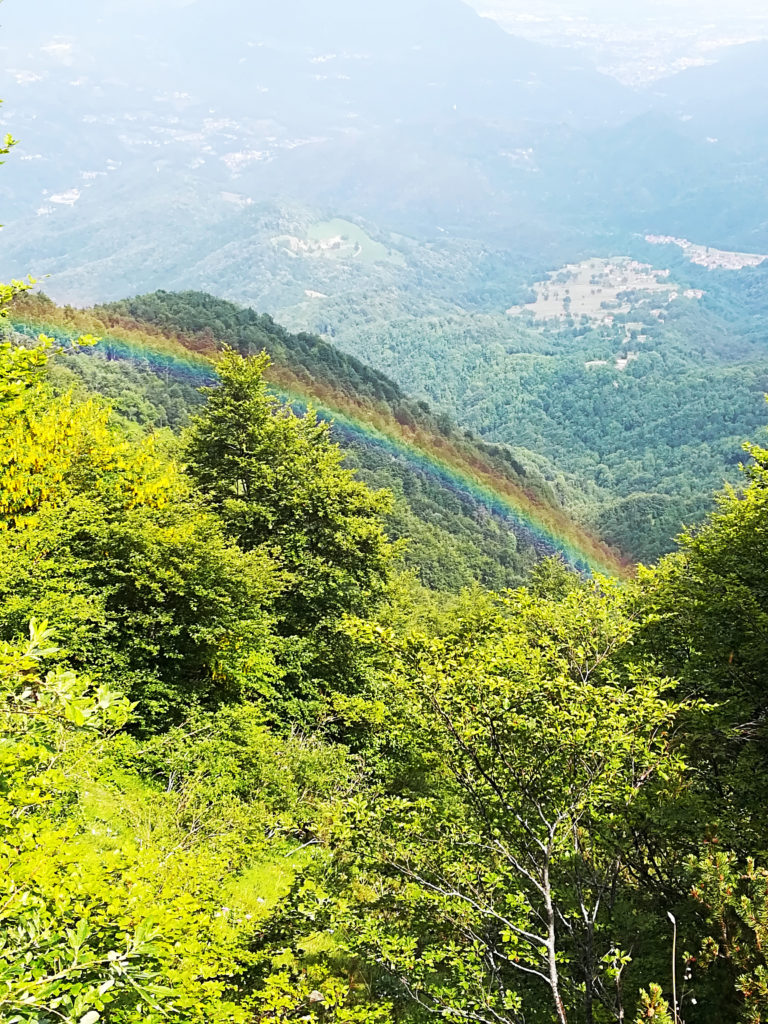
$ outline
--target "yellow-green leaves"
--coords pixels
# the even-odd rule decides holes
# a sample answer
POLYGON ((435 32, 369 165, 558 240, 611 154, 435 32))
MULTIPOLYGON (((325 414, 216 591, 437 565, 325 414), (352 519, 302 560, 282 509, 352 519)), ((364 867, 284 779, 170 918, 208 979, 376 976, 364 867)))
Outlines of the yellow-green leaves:
POLYGON ((30 277, 27 281, 17 280, 13 280, 8 284, 0 282, 0 320, 4 318, 8 315, 9 308, 14 299, 31 289, 35 283, 35 279, 30 277))
POLYGON ((662 988, 657 983, 652 983, 647 991, 643 989, 640 994, 640 1005, 636 1019, 636 1024, 646 1024, 651 1021, 655 1024, 673 1024, 673 1016, 668 1002, 664 999, 662 988))
POLYGON ((176 483, 169 466, 156 458, 151 438, 135 446, 121 437, 112 426, 109 410, 96 400, 77 404, 68 396, 53 396, 45 386, 44 377, 51 340, 43 338, 40 345, 30 348, 0 342, 0 530, 34 529, 34 516, 49 505, 63 510, 71 499, 86 491, 99 493, 108 501, 127 507, 139 505, 158 507, 166 502, 176 483))
POLYGON ((0 155, 8 155, 13 147, 18 144, 18 140, 14 139, 10 133, 6 133, 0 146, 0 155))
MULTIPOLYGON (((0 141, 0 156, 5 156, 9 154, 13 147, 17 146, 18 142, 10 133, 5 133, 4 137, 0 141)), ((0 100, 0 104, 2 104, 3 100, 0 100)))
POLYGON ((108 988, 124 989, 141 983, 141 974, 133 967, 143 942, 135 934, 124 949, 110 957, 110 949, 126 945, 115 923, 108 927, 92 896, 78 891, 77 880, 66 872, 66 862, 57 869, 55 856, 47 860, 47 873, 24 868, 34 863, 42 843, 54 840, 61 848, 70 838, 40 817, 43 810, 49 813, 72 786, 60 765, 68 745, 81 731, 98 735, 108 728, 120 728, 127 720, 132 709, 126 700, 101 687, 96 697, 88 681, 58 667, 46 672, 42 663, 59 653, 52 643, 53 632, 46 623, 31 622, 28 643, 0 644, 0 1016, 7 1021, 37 1021, 48 1014, 73 1023, 104 1007, 108 988), (47 884, 52 867, 54 878, 47 884))

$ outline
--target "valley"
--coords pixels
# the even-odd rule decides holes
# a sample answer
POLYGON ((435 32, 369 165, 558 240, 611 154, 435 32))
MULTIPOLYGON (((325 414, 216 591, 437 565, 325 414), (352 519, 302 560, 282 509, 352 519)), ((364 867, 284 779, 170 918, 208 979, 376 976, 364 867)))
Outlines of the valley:
POLYGON ((657 2, 647 5, 631 0, 619 7, 596 0, 571 3, 566 10, 556 2, 532 3, 527 0, 473 0, 473 6, 484 16, 492 18, 511 33, 552 45, 566 46, 587 52, 603 70, 628 84, 644 86, 692 67, 706 66, 715 62, 719 51, 730 46, 768 38, 768 18, 762 4, 754 0, 743 0, 727 9, 709 0, 679 0, 674 5, 657 2))

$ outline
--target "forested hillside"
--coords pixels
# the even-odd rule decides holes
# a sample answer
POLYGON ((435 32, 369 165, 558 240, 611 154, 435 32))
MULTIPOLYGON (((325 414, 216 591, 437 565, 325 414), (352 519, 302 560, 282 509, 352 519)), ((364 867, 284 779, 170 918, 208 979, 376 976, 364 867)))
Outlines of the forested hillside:
POLYGON ((460 431, 447 415, 433 416, 425 402, 410 400, 394 382, 313 335, 291 335, 268 317, 200 293, 160 293, 82 312, 56 308, 43 297, 22 296, 14 307, 12 323, 24 337, 50 331, 65 339, 86 331, 104 337, 101 344, 65 361, 58 373, 76 374, 86 386, 107 396, 123 417, 143 426, 179 428, 202 401, 194 384, 206 383, 214 371, 202 353, 214 356, 225 344, 247 356, 266 350, 273 361, 266 372, 279 394, 289 397, 296 409, 313 405, 331 419, 333 436, 344 445, 348 466, 357 468, 369 485, 391 489, 396 499, 387 524, 391 536, 409 539, 402 560, 431 588, 455 592, 475 582, 497 589, 521 582, 538 558, 557 549, 578 565, 620 568, 617 555, 576 525, 565 508, 585 503, 574 484, 545 461, 522 449, 480 443, 460 431))
MULTIPOLYGON (((77 334, 78 325, 99 318, 16 298, 8 338, 0 347, 0 1014, 10 1022, 346 1022, 418 1024, 437 1017, 509 1024, 673 1020, 694 1024, 763 1020, 768 1012, 765 715, 766 567, 762 539, 768 520, 768 452, 754 447, 743 498, 727 492, 700 533, 683 537, 680 550, 628 582, 575 575, 556 557, 538 563, 524 588, 439 595, 403 570, 401 545, 387 535, 393 497, 354 476, 324 423, 283 403, 269 391, 267 356, 224 349, 198 402, 179 376, 171 338, 151 349, 164 368, 119 349, 141 321, 171 316, 163 326, 206 349, 203 332, 249 331, 254 346, 302 347, 268 321, 201 297, 159 295, 99 312, 116 326, 103 342, 77 334), (30 321, 45 309, 58 338, 32 335, 30 321), (198 323, 207 308, 220 323, 198 323)), ((391 384, 338 356, 328 373, 357 372, 372 395, 391 384)), ((318 341, 306 339, 304 367, 318 341)))
POLYGON ((660 246, 635 241, 637 288, 626 285, 628 258, 594 259, 545 274, 536 306, 534 291, 510 312, 457 309, 416 316, 380 298, 365 314, 353 301, 306 302, 288 317, 288 323, 306 322, 344 350, 387 372, 415 396, 451 413, 481 439, 506 442, 546 457, 563 472, 590 483, 577 514, 599 534, 634 557, 648 562, 670 549, 682 523, 700 522, 710 507, 711 491, 738 479, 739 445, 745 437, 759 441, 764 417, 763 396, 768 390, 766 264, 729 271, 694 265, 673 245, 660 246))
POLYGON ((504 471, 549 502, 563 506, 580 523, 631 559, 651 562, 670 549, 683 525, 700 522, 711 508, 711 494, 726 481, 737 484, 742 440, 759 440, 764 430, 764 395, 768 390, 768 359, 763 352, 762 330, 766 317, 760 288, 766 271, 759 267, 729 279, 678 260, 673 273, 680 289, 709 287, 704 300, 679 299, 665 309, 662 321, 648 315, 653 296, 642 292, 635 307, 609 324, 579 320, 542 326, 525 317, 469 315, 401 319, 361 325, 355 313, 346 329, 334 333, 332 346, 301 332, 291 344, 285 331, 251 336, 240 321, 249 314, 212 298, 163 295, 98 308, 106 323, 130 323, 201 336, 207 331, 246 352, 264 344, 280 364, 299 366, 318 394, 329 381, 350 393, 390 404, 401 421, 425 421, 433 433, 457 438, 454 419, 470 430, 476 447, 504 456, 504 471), (396 377, 398 385, 345 358, 338 346, 396 377), (726 306, 740 296, 738 317, 726 306), (427 416, 425 401, 438 412, 427 416))

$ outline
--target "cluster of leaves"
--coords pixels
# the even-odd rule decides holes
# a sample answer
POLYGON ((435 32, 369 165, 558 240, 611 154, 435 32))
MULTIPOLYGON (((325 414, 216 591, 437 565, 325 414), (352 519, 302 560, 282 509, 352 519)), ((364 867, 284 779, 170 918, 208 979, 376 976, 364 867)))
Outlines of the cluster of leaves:
MULTIPOLYGON (((128 702, 60 667, 43 674, 40 663, 56 653, 47 624, 32 622, 28 643, 0 645, 0 736, 0 887, 2 938, 0 942, 0 1005, 5 1021, 59 1020, 95 1022, 106 1005, 129 994, 150 1007, 158 999, 157 972, 151 972, 153 927, 147 919, 137 921, 126 905, 118 915, 107 913, 105 894, 93 891, 78 872, 64 872, 62 861, 41 871, 40 856, 50 852, 51 842, 69 840, 65 827, 51 832, 50 817, 70 795, 72 784, 63 762, 74 732, 90 734, 124 725, 131 711, 128 702)), ((107 880, 114 882, 117 868, 107 869, 107 880)))

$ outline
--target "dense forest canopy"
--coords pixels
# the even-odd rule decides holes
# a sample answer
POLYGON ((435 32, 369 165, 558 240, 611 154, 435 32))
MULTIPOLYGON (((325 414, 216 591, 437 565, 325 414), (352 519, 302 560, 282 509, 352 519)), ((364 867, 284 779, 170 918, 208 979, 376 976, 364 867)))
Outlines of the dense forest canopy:
MULTIPOLYGON (((275 400, 264 380, 267 356, 224 349, 215 385, 187 404, 174 432, 158 423, 158 376, 88 356, 100 343, 87 336, 70 348, 11 332, 0 350, 2 457, 0 483, 2 738, 2 1010, 12 1021, 367 1021, 416 1023, 436 1016, 489 1022, 673 1020, 673 995, 686 1022, 760 1021, 766 1012, 763 936, 768 920, 765 830, 763 560, 768 454, 755 446, 744 495, 725 491, 704 528, 681 539, 680 549, 628 583, 577 576, 555 557, 539 562, 518 589, 439 593, 408 570, 402 543, 387 538, 393 498, 356 478, 324 424, 275 400), (669 913, 677 931, 674 989, 669 913)), ((16 285, 5 299, 29 304, 16 285)), ((182 315, 168 330, 190 331, 182 315)))
MULTIPOLYGON (((723 295, 677 297, 638 356, 642 324, 615 316, 622 337, 569 316, 546 332, 524 311, 509 338, 486 309, 483 358, 459 308, 442 307, 391 332, 399 259, 384 241, 358 236, 354 246, 395 272, 359 343, 372 355, 385 340, 408 360, 396 379, 329 340, 283 328, 271 317, 200 292, 159 291, 86 310, 56 307, 21 280, 0 286, 0 1019, 11 1024, 422 1024, 437 1019, 495 1024, 760 1024, 768 1019, 768 548, 768 449, 753 439, 765 417, 760 351, 762 269, 738 278, 740 357, 724 339, 723 295), (354 442, 312 409, 276 394, 277 370, 324 396, 331 383, 361 410, 425 433, 530 490, 529 500, 594 528, 648 564, 622 576, 575 570, 474 500, 385 450, 354 442), (151 330, 168 343, 183 338, 189 353, 214 352, 203 386, 109 346, 151 330), (443 382, 424 358, 423 330, 442 338, 443 382), (503 394, 478 396, 473 368, 506 383, 503 394), (745 461, 704 517, 704 491, 745 461), (703 518, 658 559, 683 518, 703 518), (431 382, 445 389, 436 414, 423 399, 431 382), (636 423, 661 407, 648 444, 636 423), (525 422, 507 414, 524 393, 531 410, 525 422), (711 327, 691 348, 691 321, 711 327), (563 470, 551 460, 578 439, 563 470)), ((508 42, 451 3, 463 68, 483 69, 486 38, 496 57, 481 88, 461 95, 479 107, 511 81, 508 42)), ((625 91, 576 65, 564 82, 594 98, 617 134, 625 91)), ((567 101, 555 61, 536 102, 547 112, 567 101)), ((438 44, 407 62, 416 83, 447 59, 438 44)), ((342 0, 333 8, 353 43, 365 22, 358 5, 342 0)), ((275 25, 297 33, 316 24, 313 4, 302 26, 276 8, 275 25)), ((414 7, 419 41, 435 4, 414 7)), ((472 301, 500 294, 489 274, 472 301)), ((201 6, 193 2, 186 29, 199 30, 201 6)), ((532 300, 521 271, 516 300, 532 300)), ((368 115, 380 116, 374 91, 367 91, 368 115)), ((381 31, 387 54, 402 42, 381 31)))

